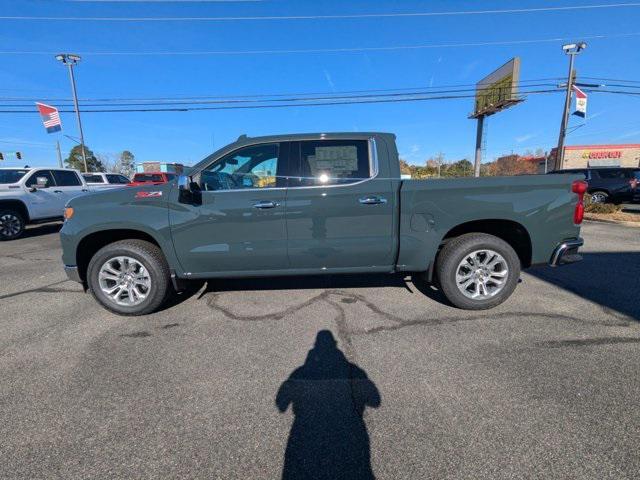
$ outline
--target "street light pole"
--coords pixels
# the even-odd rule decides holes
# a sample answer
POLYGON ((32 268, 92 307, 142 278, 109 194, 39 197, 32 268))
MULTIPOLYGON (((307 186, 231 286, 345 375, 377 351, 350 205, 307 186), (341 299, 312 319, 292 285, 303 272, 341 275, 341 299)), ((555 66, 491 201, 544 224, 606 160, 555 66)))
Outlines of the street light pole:
POLYGON ((565 100, 560 128, 559 136, 556 151, 556 156, 555 169, 559 170, 563 169, 564 163, 564 146, 571 102, 572 94, 572 90, 574 82, 574 66, 575 56, 579 54, 586 47, 586 43, 582 42, 575 44, 567 44, 562 47, 565 52, 569 57, 569 69, 566 90, 565 100))
POLYGON ((69 72, 70 79, 75 110, 76 114, 80 138, 81 152, 84 165, 84 169, 85 173, 89 172, 87 163, 83 133, 80 114, 78 104, 73 67, 78 63, 81 58, 79 55, 71 54, 60 54, 56 55, 56 59, 67 65, 69 72))

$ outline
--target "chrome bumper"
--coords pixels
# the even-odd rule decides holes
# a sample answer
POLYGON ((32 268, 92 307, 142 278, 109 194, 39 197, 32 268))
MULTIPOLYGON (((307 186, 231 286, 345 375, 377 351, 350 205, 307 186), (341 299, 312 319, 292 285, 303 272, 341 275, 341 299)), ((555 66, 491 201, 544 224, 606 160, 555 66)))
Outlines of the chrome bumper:
POLYGON ((553 267, 577 262, 582 260, 582 256, 578 253, 578 249, 584 244, 584 240, 581 238, 576 238, 578 239, 565 241, 557 246, 554 251, 548 264, 553 267))
POLYGON ((69 266, 65 265, 64 268, 66 274, 69 280, 71 280, 79 283, 83 283, 81 278, 80 277, 79 273, 78 268, 77 266, 69 266))

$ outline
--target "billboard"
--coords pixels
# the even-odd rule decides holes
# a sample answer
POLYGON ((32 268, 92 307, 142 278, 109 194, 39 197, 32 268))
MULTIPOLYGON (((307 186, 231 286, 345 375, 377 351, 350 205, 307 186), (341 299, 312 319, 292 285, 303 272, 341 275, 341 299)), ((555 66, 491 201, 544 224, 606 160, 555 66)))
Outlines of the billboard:
POLYGON ((476 85, 476 91, 474 111, 469 118, 476 118, 480 116, 488 116, 522 101, 518 96, 518 86, 520 70, 520 61, 519 57, 515 57, 481 80, 476 85))

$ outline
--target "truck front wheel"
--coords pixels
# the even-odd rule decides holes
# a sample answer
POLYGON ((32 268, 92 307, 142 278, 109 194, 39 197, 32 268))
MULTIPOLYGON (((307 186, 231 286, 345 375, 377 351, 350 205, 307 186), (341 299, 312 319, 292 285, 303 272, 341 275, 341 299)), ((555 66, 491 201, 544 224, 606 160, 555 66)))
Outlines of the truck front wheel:
POLYGON ((437 259, 437 271, 439 282, 443 292, 449 301, 457 307, 470 310, 480 310, 492 308, 504 302, 513 292, 518 282, 520 275, 520 259, 512 247, 501 239, 492 235, 481 233, 470 233, 454 238, 443 247, 437 259))
POLYGON ((90 260, 87 271, 87 279, 89 287, 95 299, 108 310, 121 315, 142 315, 151 313, 159 308, 165 300, 170 290, 170 277, 169 268, 162 252, 156 245, 146 241, 133 239, 114 242, 100 249, 90 260))

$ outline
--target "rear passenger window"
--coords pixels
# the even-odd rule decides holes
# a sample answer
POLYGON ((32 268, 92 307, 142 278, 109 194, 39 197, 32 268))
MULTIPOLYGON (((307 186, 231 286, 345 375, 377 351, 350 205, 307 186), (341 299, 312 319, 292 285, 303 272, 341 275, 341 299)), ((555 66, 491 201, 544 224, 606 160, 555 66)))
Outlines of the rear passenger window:
MULTIPOLYGON (((294 175, 301 186, 332 185, 353 183, 370 178, 373 174, 370 162, 368 144, 367 140, 321 140, 317 141, 300 141, 299 172, 294 175)), ((294 180, 293 186, 297 185, 294 180)))
POLYGON ((597 170, 597 172, 602 179, 625 179, 632 178, 632 173, 628 171, 622 170, 597 170))
POLYGON ((57 186, 78 186, 82 185, 82 183, 75 172, 71 171, 59 170, 54 170, 53 173, 57 186))
POLYGON ((128 183, 129 181, 127 178, 121 175, 115 174, 107 174, 106 176, 109 183, 112 184, 119 184, 128 183))
POLYGON ((83 175, 87 183, 104 183, 102 176, 98 175, 84 174, 86 175, 83 175))

